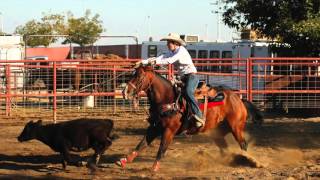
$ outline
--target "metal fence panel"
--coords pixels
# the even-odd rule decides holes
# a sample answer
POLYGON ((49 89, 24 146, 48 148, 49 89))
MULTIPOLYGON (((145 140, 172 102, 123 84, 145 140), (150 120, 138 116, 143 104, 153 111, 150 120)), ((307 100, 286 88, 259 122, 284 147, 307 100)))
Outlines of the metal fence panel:
MULTIPOLYGON (((120 113, 145 112, 148 108, 148 102, 146 97, 140 98, 138 109, 134 107, 133 102, 123 99, 121 92, 132 73, 132 65, 138 59, 130 59, 126 60, 24 60, 8 61, 0 60, 0 115, 20 116, 33 114, 34 117, 41 117, 42 112, 56 120, 56 115, 61 116, 66 113, 74 113, 81 116, 86 116, 87 114, 120 113)), ((320 58, 250 58, 248 59, 195 59, 194 61, 198 71, 198 76, 203 80, 212 85, 223 85, 235 90, 242 98, 249 99, 264 110, 282 108, 282 109, 299 108, 318 108, 318 103, 320 99, 320 58)), ((170 66, 156 67, 157 71, 170 79, 175 72, 174 67, 170 66)))

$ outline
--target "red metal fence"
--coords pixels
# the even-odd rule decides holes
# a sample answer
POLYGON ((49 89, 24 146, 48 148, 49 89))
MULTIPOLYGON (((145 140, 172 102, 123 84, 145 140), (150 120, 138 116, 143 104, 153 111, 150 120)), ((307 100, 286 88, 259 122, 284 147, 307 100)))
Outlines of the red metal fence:
MULTIPOLYGON (((63 116, 65 113, 74 112, 84 115, 91 112, 109 113, 119 113, 146 110, 148 106, 146 98, 142 98, 139 102, 139 109, 134 109, 131 102, 123 99, 121 95, 121 91, 131 75, 132 69, 130 69, 133 63, 137 61, 135 58, 130 60, 32 60, 0 61, 0 114, 11 116, 23 116, 23 114, 34 114, 35 117, 41 117, 41 113, 48 112, 55 120, 57 115, 63 116)), ((250 58, 248 59, 195 59, 194 62, 198 69, 200 79, 214 85, 225 85, 235 90, 244 98, 252 101, 261 108, 266 111, 276 109, 281 109, 285 111, 298 108, 317 108, 320 101, 320 58, 250 58)), ((158 67, 158 71, 168 78, 172 77, 174 73, 174 67, 168 66, 163 67, 158 67)))

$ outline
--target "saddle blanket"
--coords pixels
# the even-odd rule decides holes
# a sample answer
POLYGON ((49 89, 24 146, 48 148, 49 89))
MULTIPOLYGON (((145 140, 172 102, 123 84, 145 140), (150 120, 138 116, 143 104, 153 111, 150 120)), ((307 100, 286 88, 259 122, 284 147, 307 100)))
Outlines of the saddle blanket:
MULTIPOLYGON (((209 108, 220 105, 224 104, 224 101, 220 101, 216 102, 208 102, 207 108, 209 109, 209 108)), ((199 106, 200 110, 204 110, 204 103, 199 103, 199 106)))

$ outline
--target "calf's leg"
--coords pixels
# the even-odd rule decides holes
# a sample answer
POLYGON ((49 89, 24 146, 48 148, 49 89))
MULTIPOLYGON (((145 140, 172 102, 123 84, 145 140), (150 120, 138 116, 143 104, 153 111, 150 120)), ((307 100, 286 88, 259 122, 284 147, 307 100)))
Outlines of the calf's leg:
POLYGON ((65 147, 61 153, 62 157, 62 165, 64 170, 66 170, 67 163, 68 164, 70 164, 71 163, 69 151, 68 151, 65 147))
POLYGON ((95 152, 93 156, 92 157, 93 162, 97 165, 99 162, 101 155, 104 154, 105 150, 110 146, 111 146, 112 142, 109 138, 105 138, 104 142, 97 142, 93 147, 93 148, 95 152))
POLYGON ((95 152, 91 158, 88 163, 88 167, 92 170, 96 170, 96 165, 98 164, 102 154, 104 154, 105 150, 110 146, 111 146, 112 142, 110 138, 106 135, 102 135, 97 137, 96 138, 96 142, 93 143, 93 148, 95 152))

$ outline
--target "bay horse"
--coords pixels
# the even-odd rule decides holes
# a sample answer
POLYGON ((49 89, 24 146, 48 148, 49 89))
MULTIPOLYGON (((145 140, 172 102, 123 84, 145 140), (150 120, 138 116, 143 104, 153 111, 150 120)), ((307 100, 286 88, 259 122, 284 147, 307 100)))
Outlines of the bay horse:
MULTIPOLYGON (((174 136, 184 131, 184 123, 188 116, 186 103, 179 103, 181 107, 179 108, 175 108, 177 104, 175 103, 178 96, 171 82, 153 70, 152 66, 140 66, 136 68, 133 76, 123 91, 124 98, 127 99, 136 98, 141 91, 143 91, 147 94, 150 104, 150 116, 148 120, 149 124, 146 134, 133 151, 125 157, 116 162, 116 164, 124 168, 126 164, 132 162, 141 151, 151 144, 154 139, 160 136, 161 137, 161 141, 155 161, 152 167, 152 171, 158 171, 160 167, 160 160, 164 155, 169 145, 173 140, 174 136)), ((247 150, 247 143, 243 135, 244 130, 249 111, 247 110, 246 106, 242 101, 239 96, 230 90, 223 89, 222 92, 224 93, 225 97, 222 104, 218 106, 210 107, 207 109, 205 125, 195 131, 194 130, 194 122, 190 122, 186 128, 190 134, 194 134, 208 131, 209 130, 218 127, 219 124, 224 124, 224 128, 218 133, 222 136, 219 138, 214 138, 214 140, 220 149, 220 152, 223 153, 223 149, 228 146, 222 137, 231 131, 234 137, 239 144, 241 149, 245 151, 247 150)))

